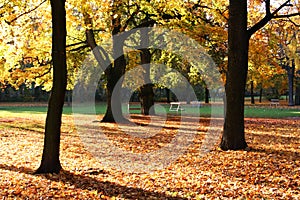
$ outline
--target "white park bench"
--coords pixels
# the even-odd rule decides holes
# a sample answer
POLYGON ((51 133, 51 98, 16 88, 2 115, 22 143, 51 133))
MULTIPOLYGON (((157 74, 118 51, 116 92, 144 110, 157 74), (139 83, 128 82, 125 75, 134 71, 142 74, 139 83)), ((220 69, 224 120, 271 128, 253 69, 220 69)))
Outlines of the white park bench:
POLYGON ((186 104, 186 102, 170 102, 170 106, 169 111, 176 111, 176 112, 184 110, 182 107, 182 105, 186 104))
POLYGON ((270 99, 270 106, 274 105, 276 107, 280 104, 279 101, 279 99, 270 99))

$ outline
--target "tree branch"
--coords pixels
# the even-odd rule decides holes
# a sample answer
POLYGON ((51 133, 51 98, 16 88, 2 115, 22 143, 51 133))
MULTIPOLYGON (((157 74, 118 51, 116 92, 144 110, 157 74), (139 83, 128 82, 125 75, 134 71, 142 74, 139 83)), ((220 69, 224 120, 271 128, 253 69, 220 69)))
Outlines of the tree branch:
POLYGON ((156 21, 152 19, 147 21, 146 21, 142 23, 135 27, 136 28, 150 27, 154 25, 156 22, 156 21))
POLYGON ((49 67, 47 71, 34 77, 34 79, 40 78, 46 75, 51 72, 52 67, 49 67))
POLYGON ((272 16, 270 15, 266 15, 266 16, 253 26, 249 29, 248 28, 247 34, 248 32, 248 38, 249 38, 257 31, 266 25, 272 18, 272 16))
POLYGON ((81 46, 80 46, 76 48, 69 50, 69 52, 73 52, 77 51, 82 50, 89 47, 90 46, 86 44, 81 46))
POLYGON ((280 10, 286 6, 288 6, 290 2, 290 0, 288 0, 280 6, 274 11, 273 11, 271 15, 273 15, 273 16, 277 14, 280 10))
POLYGON ((300 24, 298 24, 289 18, 288 17, 288 21, 294 25, 294 26, 299 27, 300 27, 300 24))
POLYGON ((36 62, 40 65, 38 66, 44 66, 48 65, 52 63, 52 59, 50 60, 46 59, 48 60, 41 59, 43 60, 40 61, 38 56, 37 56, 34 61, 38 61, 36 62))
POLYGON ((203 8, 210 9, 211 11, 212 8, 205 5, 201 5, 201 0, 197 0, 199 1, 192 6, 192 10, 196 10, 198 8, 203 8))
POLYGON ((67 37, 69 37, 82 42, 85 42, 85 40, 80 39, 73 36, 67 35, 67 37))
POLYGON ((283 15, 277 15, 273 17, 274 19, 283 18, 288 18, 296 16, 300 16, 300 11, 299 13, 295 13, 283 15))
POLYGON ((95 39, 93 31, 94 30, 88 29, 87 28, 86 33, 87 47, 89 47, 92 51, 94 56, 102 70, 106 73, 111 73, 108 71, 110 68, 111 67, 107 67, 110 63, 109 57, 108 55, 103 48, 97 45, 95 39))
POLYGON ((0 6, 0 9, 4 8, 9 2, 8 0, 8 2, 4 2, 3 5, 0 6))
POLYGON ((27 14, 28 14, 33 11, 37 9, 38 8, 48 0, 45 0, 43 1, 38 5, 32 9, 23 13, 19 15, 13 19, 9 21, 5 20, 5 22, 9 25, 13 22, 20 18, 21 17, 27 14))
POLYGON ((267 16, 271 15, 270 4, 270 0, 266 0, 265 3, 266 14, 267 16))
POLYGON ((133 12, 130 16, 130 18, 129 16, 125 23, 123 29, 122 27, 123 31, 125 31, 131 21, 133 21, 136 15, 139 13, 140 8, 137 4, 137 10, 133 12))
POLYGON ((284 15, 277 15, 278 12, 283 8, 287 6, 290 6, 290 0, 285 1, 282 5, 279 6, 276 10, 271 13, 270 8, 270 0, 266 0, 266 13, 265 17, 260 20, 260 21, 250 28, 249 28, 247 32, 248 32, 248 38, 249 38, 257 31, 263 27, 271 20, 275 18, 283 18, 295 16, 300 14, 298 13, 296 13, 284 15))
POLYGON ((217 11, 224 19, 228 21, 230 19, 228 18, 223 14, 227 11, 229 10, 227 9, 226 9, 223 11, 219 9, 217 9, 217 11))
POLYGON ((69 47, 76 46, 82 44, 86 44, 86 42, 84 41, 80 41, 82 42, 79 42, 67 45, 66 47, 68 48, 69 47))

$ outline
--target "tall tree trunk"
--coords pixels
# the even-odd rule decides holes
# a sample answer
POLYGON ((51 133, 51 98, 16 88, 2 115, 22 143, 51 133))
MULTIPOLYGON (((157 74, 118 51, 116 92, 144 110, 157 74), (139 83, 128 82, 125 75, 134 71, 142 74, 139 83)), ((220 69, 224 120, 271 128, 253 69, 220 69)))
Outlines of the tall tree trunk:
POLYGON ((169 88, 165 88, 167 100, 167 103, 170 103, 171 101, 171 93, 169 88))
MULTIPOLYGON (((117 35, 121 32, 120 31, 121 27, 120 18, 113 18, 112 21, 113 31, 112 29, 113 41, 113 57, 115 58, 114 62, 107 67, 106 65, 110 62, 102 56, 103 51, 102 54, 97 47, 94 34, 92 29, 86 29, 86 37, 88 46, 93 50, 94 57, 95 57, 99 65, 105 73, 107 80, 107 107, 105 115, 101 121, 104 122, 116 122, 116 118, 118 118, 118 121, 127 121, 122 114, 122 107, 120 95, 120 91, 115 90, 115 99, 111 99, 116 85, 119 80, 122 81, 121 78, 125 73, 126 63, 123 50, 124 42, 124 38, 117 35), (114 116, 113 112, 113 108, 116 113, 114 116)), ((92 25, 92 19, 86 13, 85 18, 85 25, 92 25)))
POLYGON ((155 110, 153 106, 154 104, 154 99, 153 84, 147 84, 143 86, 142 85, 140 96, 141 106, 142 110, 142 114, 147 115, 155 115, 155 110))
MULTIPOLYGON (((300 105, 300 78, 298 77, 296 78, 296 82, 295 97, 295 105, 300 105)), ((297 71, 297 74, 300 74, 300 71, 297 71)))
POLYGON ((207 87, 205 87, 205 103, 209 103, 209 98, 210 94, 209 96, 209 91, 207 87))
MULTIPOLYGON (((123 53, 122 55, 114 61, 114 67, 109 67, 106 72, 107 80, 107 107, 106 112, 102 120, 100 121, 105 122, 116 122, 116 118, 118 118, 117 122, 118 121, 121 122, 125 122, 127 121, 122 114, 122 104, 121 100, 120 91, 116 90, 115 86, 119 80, 122 81, 121 79, 122 77, 125 73, 126 61, 123 53), (114 98, 112 98, 113 93, 114 91, 114 98), (115 112, 114 114, 113 112, 113 108, 115 112)), ((122 51, 123 52, 123 42, 122 45, 118 44, 118 40, 113 42, 114 46, 114 52, 118 51, 122 51)))
POLYGON ((247 77, 248 63, 248 59, 249 37, 247 31, 247 0, 230 0, 229 12, 229 16, 228 39, 228 68, 225 88, 226 92, 226 111, 225 118, 224 129, 220 146, 224 150, 233 150, 244 149, 248 146, 245 140, 244 127, 244 102, 246 81, 247 77))
POLYGON ((250 86, 251 100, 251 104, 255 104, 254 93, 254 82, 252 81, 250 82, 250 86))
POLYGON ((40 167, 37 169, 36 173, 57 173, 61 170, 61 166, 59 158, 60 136, 61 120, 67 82, 66 52, 66 23, 65 0, 51 0, 52 16, 52 49, 53 71, 53 84, 51 93, 48 105, 48 109, 46 121, 45 131, 44 146, 42 158, 40 167))
MULTIPOLYGON (((147 48, 143 48, 140 53, 141 57, 141 66, 142 64, 144 70, 143 77, 146 84, 141 87, 140 96, 141 105, 142 109, 142 114, 147 115, 153 115, 155 114, 154 105, 154 99, 153 84, 150 84, 151 82, 150 78, 151 56, 150 50, 147 48)), ((145 47, 149 46, 149 32, 147 28, 141 30, 141 47, 145 47)))
POLYGON ((116 35, 120 33, 121 25, 120 18, 112 19, 113 29, 112 33, 113 37, 113 54, 114 60, 113 64, 108 67, 105 72, 107 79, 107 109, 105 114, 101 122, 117 122, 115 121, 123 122, 127 122, 126 118, 122 115, 122 105, 120 93, 115 87, 118 81, 123 81, 122 78, 125 73, 126 65, 126 61, 123 50, 124 44, 124 37, 116 35), (114 99, 112 97, 114 91, 114 99), (114 109, 115 113, 112 113, 114 109))
POLYGON ((295 63, 293 59, 292 62, 292 66, 290 67, 288 67, 288 79, 289 93, 288 104, 289 106, 293 106, 295 105, 294 102, 294 84, 295 68, 295 63))
POLYGON ((261 103, 262 102, 262 98, 263 90, 262 86, 261 86, 259 94, 259 103, 261 103))
POLYGON ((300 87, 299 82, 296 86, 295 99, 295 105, 300 105, 300 87))

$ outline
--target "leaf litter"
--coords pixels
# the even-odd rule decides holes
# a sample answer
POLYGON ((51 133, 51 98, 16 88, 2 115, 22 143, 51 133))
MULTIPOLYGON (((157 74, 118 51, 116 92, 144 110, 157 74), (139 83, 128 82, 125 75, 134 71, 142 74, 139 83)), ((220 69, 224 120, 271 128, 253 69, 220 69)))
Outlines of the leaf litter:
MULTIPOLYGON (((265 119, 249 118, 245 119, 246 133, 246 139, 250 148, 246 151, 221 151, 216 143, 212 152, 201 155, 200 149, 204 135, 209 124, 209 119, 201 118, 199 124, 192 124, 186 126, 198 126, 198 132, 193 143, 185 154, 181 156, 173 163, 164 169, 149 173, 129 173, 105 167, 89 152, 81 141, 71 116, 65 115, 63 121, 61 140, 61 154, 60 158, 63 169, 59 174, 32 175, 40 163, 43 146, 43 136, 44 118, 35 115, 15 118, 0 118, 0 139, 1 143, 0 168, 0 196, 4 199, 150 199, 300 199, 300 133, 299 128, 300 120, 294 119, 265 119)), ((172 115, 166 122, 160 132, 153 137, 145 138, 132 137, 119 130, 116 124, 103 123, 99 124, 110 140, 114 141, 114 144, 125 151, 143 153, 152 151, 167 145, 177 132, 180 120, 172 115)), ((135 114, 131 120, 142 126, 147 126, 149 119, 135 114)))

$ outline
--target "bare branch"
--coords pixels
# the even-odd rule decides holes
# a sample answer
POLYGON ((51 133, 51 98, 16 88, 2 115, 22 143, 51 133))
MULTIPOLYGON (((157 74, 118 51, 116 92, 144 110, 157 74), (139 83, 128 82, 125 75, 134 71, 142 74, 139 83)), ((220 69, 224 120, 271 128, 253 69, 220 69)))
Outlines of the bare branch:
POLYGON ((45 0, 43 1, 38 5, 32 9, 25 12, 19 15, 13 19, 9 21, 5 20, 5 22, 9 25, 13 22, 20 18, 21 17, 27 14, 28 14, 33 11, 37 9, 38 8, 48 0, 45 0))
POLYGON ((266 15, 268 15, 266 16, 271 15, 270 4, 270 0, 266 0, 265 3, 266 15))
POLYGON ((73 36, 68 35, 66 36, 76 40, 83 42, 85 42, 85 40, 80 39, 73 36))
POLYGON ((79 42, 67 45, 66 47, 68 48, 69 47, 76 46, 82 44, 86 44, 86 42, 84 41, 80 41, 82 42, 79 42))
POLYGON ((197 0, 199 1, 192 6, 192 10, 196 10, 198 8, 204 8, 212 10, 214 8, 209 7, 205 5, 203 5, 201 4, 201 0, 197 0))
POLYGON ((139 13, 140 8, 137 4, 136 7, 137 5, 137 10, 134 11, 126 21, 123 28, 123 31, 125 31, 130 22, 134 20, 135 16, 139 13))
POLYGON ((52 67, 50 66, 46 72, 45 70, 45 72, 34 77, 34 79, 40 78, 46 75, 51 72, 52 67))
POLYGON ((296 16, 300 14, 298 13, 296 13, 284 15, 277 15, 279 11, 283 8, 287 6, 292 6, 288 3, 290 3, 290 0, 285 1, 282 5, 279 6, 276 10, 271 13, 270 10, 270 0, 266 0, 266 13, 265 17, 260 20, 260 21, 250 28, 248 30, 248 38, 249 38, 257 31, 263 27, 271 20, 277 18, 286 18, 296 16))
POLYGON ((8 2, 4 2, 3 5, 0 6, 0 9, 4 8, 9 2, 8 0, 8 2))
POLYGON ((274 16, 283 8, 287 6, 290 6, 289 2, 290 4, 290 0, 287 0, 286 2, 281 5, 274 11, 273 11, 271 15, 274 16))
POLYGON ((250 28, 249 28, 247 32, 248 32, 248 38, 249 38, 257 31, 266 25, 272 18, 272 16, 271 15, 267 16, 266 14, 266 16, 253 26, 250 28))
POLYGON ((69 50, 69 52, 73 52, 77 51, 82 50, 89 47, 87 44, 86 45, 80 46, 76 48, 69 50))
POLYGON ((146 21, 142 23, 137 26, 136 27, 136 28, 147 27, 153 26, 156 22, 156 21, 152 19, 147 21, 146 21))
POLYGON ((228 11, 228 8, 226 9, 223 11, 222 11, 219 9, 217 9, 218 13, 226 20, 228 21, 230 19, 228 18, 223 14, 227 11, 228 11))
POLYGON ((52 63, 52 60, 47 59, 47 60, 42 59, 41 61, 38 56, 34 59, 35 62, 36 60, 39 66, 44 66, 48 65, 52 63))
POLYGON ((300 27, 300 24, 298 24, 289 18, 288 17, 288 21, 294 25, 294 26, 299 27, 300 27))
POLYGON ((283 18, 288 18, 296 16, 300 16, 300 13, 294 13, 290 14, 282 15, 277 15, 273 17, 274 19, 283 18))

